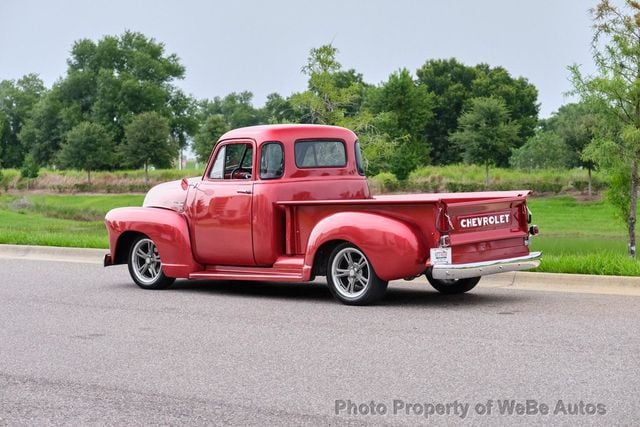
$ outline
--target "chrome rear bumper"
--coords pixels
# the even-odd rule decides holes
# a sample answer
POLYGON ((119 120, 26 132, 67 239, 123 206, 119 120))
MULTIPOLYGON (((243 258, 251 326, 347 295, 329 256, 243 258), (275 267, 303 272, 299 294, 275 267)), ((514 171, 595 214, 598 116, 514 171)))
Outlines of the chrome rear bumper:
POLYGON ((432 267, 432 277, 436 279, 460 279, 487 275, 505 272, 525 270, 534 268, 540 265, 541 252, 533 252, 526 256, 497 260, 474 263, 462 264, 437 264, 432 267))

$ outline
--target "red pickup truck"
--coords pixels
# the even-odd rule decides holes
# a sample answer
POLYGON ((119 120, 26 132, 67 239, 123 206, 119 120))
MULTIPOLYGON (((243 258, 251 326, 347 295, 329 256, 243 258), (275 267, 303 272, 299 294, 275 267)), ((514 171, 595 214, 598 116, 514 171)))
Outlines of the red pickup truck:
POLYGON ((432 286, 440 292, 452 294, 466 292, 475 286, 483 275, 534 268, 539 265, 540 252, 529 252, 530 237, 538 232, 526 204, 527 191, 514 191, 371 196, 366 179, 357 135, 345 128, 315 125, 270 125, 235 129, 223 135, 217 143, 202 177, 161 184, 149 190, 142 207, 117 208, 105 215, 111 248, 104 261, 105 266, 127 263, 133 282, 145 289, 166 288, 177 278, 191 279, 306 282, 325 275, 333 297, 346 304, 369 304, 384 296, 389 280, 410 279, 425 273, 432 286))

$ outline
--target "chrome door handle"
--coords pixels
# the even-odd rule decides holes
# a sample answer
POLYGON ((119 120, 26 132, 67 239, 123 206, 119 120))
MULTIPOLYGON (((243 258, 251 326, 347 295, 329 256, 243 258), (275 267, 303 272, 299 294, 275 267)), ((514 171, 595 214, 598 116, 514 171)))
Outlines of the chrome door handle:
POLYGON ((237 190, 237 193, 242 194, 252 194, 252 191, 250 190, 237 190))

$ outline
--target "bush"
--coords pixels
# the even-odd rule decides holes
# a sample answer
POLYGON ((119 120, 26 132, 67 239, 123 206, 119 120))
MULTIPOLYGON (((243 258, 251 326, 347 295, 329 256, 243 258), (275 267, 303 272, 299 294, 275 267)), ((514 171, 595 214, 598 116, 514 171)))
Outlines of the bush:
POLYGON ((446 187, 447 192, 473 192, 486 190, 485 189, 484 183, 474 182, 447 182, 446 187))
POLYGON ((8 191, 9 189, 14 187, 16 182, 18 181, 20 177, 19 172, 15 169, 4 169, 0 175, 0 186, 5 190, 3 191, 8 191))
POLYGON ((400 189, 400 182, 396 176, 392 173, 388 172, 383 172, 369 179, 370 189, 375 193, 385 193, 397 191, 400 189))

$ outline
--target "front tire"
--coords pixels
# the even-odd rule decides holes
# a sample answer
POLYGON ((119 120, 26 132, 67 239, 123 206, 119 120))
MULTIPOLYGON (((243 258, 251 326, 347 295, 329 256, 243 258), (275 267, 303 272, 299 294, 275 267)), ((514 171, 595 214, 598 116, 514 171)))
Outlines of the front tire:
POLYGON ((128 259, 128 266, 129 272, 134 282, 140 287, 146 289, 165 289, 173 283, 176 279, 165 276, 162 270, 162 265, 156 245, 152 240, 145 236, 141 236, 134 241, 130 249, 128 259))
POLYGON ((425 274, 431 286, 441 293, 449 295, 465 293, 471 290, 477 285, 481 278, 482 277, 476 277, 461 279, 433 279, 431 270, 429 269, 425 274))
POLYGON ((349 243, 344 243, 337 246, 330 254, 327 266, 327 280, 330 291, 337 300, 347 305, 364 305, 371 304, 379 300, 386 291, 388 283, 377 276, 371 264, 365 254, 355 246, 349 243))

